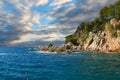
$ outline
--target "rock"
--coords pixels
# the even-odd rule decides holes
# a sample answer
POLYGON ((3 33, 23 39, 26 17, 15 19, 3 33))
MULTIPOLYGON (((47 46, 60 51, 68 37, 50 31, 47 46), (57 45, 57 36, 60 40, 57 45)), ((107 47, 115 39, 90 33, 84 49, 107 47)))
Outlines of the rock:
MULTIPOLYGON (((70 42, 69 43, 58 46, 57 47, 52 45, 53 46, 46 47, 38 46, 38 49, 42 49, 40 50, 45 51, 55 52, 62 53, 73 53, 71 52, 75 50, 79 50, 94 51, 103 51, 107 52, 105 51, 109 52, 107 51, 114 52, 120 52, 120 37, 114 38, 112 38, 110 33, 109 26, 106 22, 105 27, 103 31, 96 32, 98 33, 90 32, 89 31, 89 35, 88 38, 84 41, 82 42, 80 39, 81 33, 85 32, 84 31, 78 30, 75 32, 75 36, 77 37, 77 41, 79 44, 78 46, 73 44, 70 42)), ((114 18, 110 20, 110 24, 114 25, 112 26, 114 27, 119 24, 120 24, 120 20, 118 20, 114 18)), ((116 31, 117 33, 117 35, 120 35, 120 30, 116 31)))
POLYGON ((89 36, 86 40, 86 41, 83 46, 84 46, 84 50, 86 50, 89 51, 87 50, 94 51, 99 51, 100 50, 100 46, 101 48, 102 46, 105 42, 105 38, 106 34, 103 32, 100 31, 96 34, 91 32, 90 31, 89 36))
POLYGON ((84 50, 87 50, 88 47, 93 41, 94 34, 91 32, 90 31, 89 36, 86 40, 83 46, 84 50))
POLYGON ((77 50, 77 47, 79 46, 72 46, 72 50, 77 50))
POLYGON ((46 47, 40 47, 40 50, 44 51, 48 51, 48 48, 46 47))
POLYGON ((71 46, 69 47, 73 46, 73 43, 69 42, 70 43, 65 44, 65 46, 71 46))
POLYGON ((102 47, 102 46, 105 42, 105 38, 101 38, 100 41, 99 45, 97 46, 101 47, 102 47))
POLYGON ((99 36, 105 38, 106 35, 104 31, 100 33, 102 34, 99 36))
POLYGON ((94 38, 93 39, 93 40, 89 46, 88 49, 92 50, 96 50, 96 49, 99 44, 100 40, 98 36, 96 34, 94 38))
POLYGON ((67 50, 62 53, 67 53, 71 54, 73 52, 71 50, 67 50))
POLYGON ((55 46, 50 46, 52 47, 48 47, 48 51, 51 52, 55 52, 55 46))
POLYGON ((56 52, 60 53, 64 51, 66 49, 62 49, 64 48, 60 46, 56 48, 55 52, 56 52))
POLYGON ((110 24, 112 24, 115 28, 116 24, 117 26, 118 20, 114 18, 110 20, 110 24))
POLYGON ((81 50, 82 48, 82 46, 80 44, 78 47, 77 45, 77 50, 81 50))
POLYGON ((117 41, 120 45, 120 37, 119 38, 118 36, 117 41))

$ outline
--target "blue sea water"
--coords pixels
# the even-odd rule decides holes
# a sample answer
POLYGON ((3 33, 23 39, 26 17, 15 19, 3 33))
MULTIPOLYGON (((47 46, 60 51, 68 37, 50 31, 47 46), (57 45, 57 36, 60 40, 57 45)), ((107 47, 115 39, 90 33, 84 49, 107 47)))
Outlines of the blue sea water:
POLYGON ((120 54, 118 53, 102 53, 84 52, 75 52, 72 54, 62 54, 50 53, 32 50, 28 50, 28 48, 17 48, 1 47, 0 50, 0 80, 120 80, 120 54))

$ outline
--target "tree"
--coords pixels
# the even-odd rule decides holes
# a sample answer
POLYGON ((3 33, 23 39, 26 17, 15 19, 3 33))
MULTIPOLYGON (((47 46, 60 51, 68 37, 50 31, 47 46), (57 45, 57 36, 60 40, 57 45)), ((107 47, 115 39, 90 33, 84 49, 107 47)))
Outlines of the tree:
POLYGON ((51 42, 48 46, 48 47, 52 47, 53 45, 51 42))
POLYGON ((93 25, 97 25, 101 23, 101 22, 100 18, 97 17, 92 21, 93 25))
POLYGON ((107 19, 110 19, 115 16, 115 9, 114 4, 113 6, 112 4, 108 6, 107 15, 107 19))
POLYGON ((120 0, 119 0, 114 4, 115 8, 115 18, 120 19, 120 0))
POLYGON ((85 24, 85 22, 81 22, 80 25, 80 27, 83 31, 85 24))
POLYGON ((102 20, 106 20, 110 19, 115 16, 115 6, 111 4, 111 5, 103 7, 100 11, 100 17, 102 20))
POLYGON ((92 28, 91 22, 86 22, 85 26, 85 30, 88 32, 89 32, 93 29, 92 28))
POLYGON ((73 35, 70 35, 66 36, 65 44, 66 43, 70 42, 73 43, 75 45, 79 44, 77 42, 77 38, 73 35))
POLYGON ((100 17, 102 20, 106 20, 108 16, 108 12, 107 12, 108 10, 108 6, 103 7, 100 11, 100 17))

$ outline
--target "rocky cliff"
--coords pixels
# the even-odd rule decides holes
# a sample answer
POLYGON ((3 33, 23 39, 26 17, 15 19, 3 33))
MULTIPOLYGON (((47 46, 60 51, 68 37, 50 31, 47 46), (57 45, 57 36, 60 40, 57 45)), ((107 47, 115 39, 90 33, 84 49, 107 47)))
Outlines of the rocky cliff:
POLYGON ((116 36, 111 36, 111 33, 109 28, 111 27, 109 26, 115 27, 115 26, 120 24, 120 20, 118 20, 114 18, 111 19, 111 20, 106 23, 103 30, 101 31, 95 32, 97 33, 91 32, 88 33, 88 37, 84 40, 86 41, 81 41, 80 39, 81 35, 79 35, 85 32, 83 31, 80 29, 81 30, 76 30, 76 32, 74 34, 75 38, 76 37, 78 45, 77 43, 77 45, 71 42, 69 42, 59 46, 53 46, 55 45, 49 46, 38 46, 37 48, 42 50, 43 51, 55 52, 60 53, 73 53, 71 52, 77 50, 92 51, 107 52, 120 52, 120 30, 116 29, 116 36))
POLYGON ((81 22, 77 29, 73 34, 66 36, 65 44, 58 46, 53 46, 55 45, 50 46, 42 47, 44 46, 39 46, 38 49, 40 49, 44 51, 56 52, 60 52, 69 53, 75 50, 79 50, 92 51, 109 52, 120 52, 120 0, 119 0, 113 4, 111 4, 102 8, 99 13, 99 17, 94 18, 92 21, 85 22, 81 22))
MULTIPOLYGON (((115 26, 120 24, 120 20, 118 20, 114 18, 113 17, 110 21, 110 23, 106 23, 105 26, 104 30, 102 31, 98 31, 97 33, 89 32, 89 34, 86 40, 84 42, 83 41, 81 46, 82 48, 80 49, 88 51, 97 51, 112 52, 120 52, 120 38, 119 33, 120 35, 120 30, 116 30, 116 32, 117 36, 113 37, 112 38, 111 33, 109 29, 110 25, 113 27, 115 27, 115 26)), ((79 30, 76 34, 77 35, 79 34, 79 30)), ((77 38, 81 37, 79 36, 77 36, 77 38)), ((81 44, 81 43, 79 40, 78 42, 81 44)))

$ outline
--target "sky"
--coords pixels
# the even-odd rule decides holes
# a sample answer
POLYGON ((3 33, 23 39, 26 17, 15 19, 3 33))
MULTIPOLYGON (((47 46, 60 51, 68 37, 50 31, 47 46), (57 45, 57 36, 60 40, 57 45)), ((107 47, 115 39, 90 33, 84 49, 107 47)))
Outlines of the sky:
POLYGON ((99 14, 99 10, 104 6, 113 3, 118 0, 0 0, 0 46, 31 46, 46 45, 50 43, 54 43, 56 45, 62 44, 64 41, 66 36, 73 33, 76 29, 79 24, 84 21, 89 21, 98 16, 99 14))

